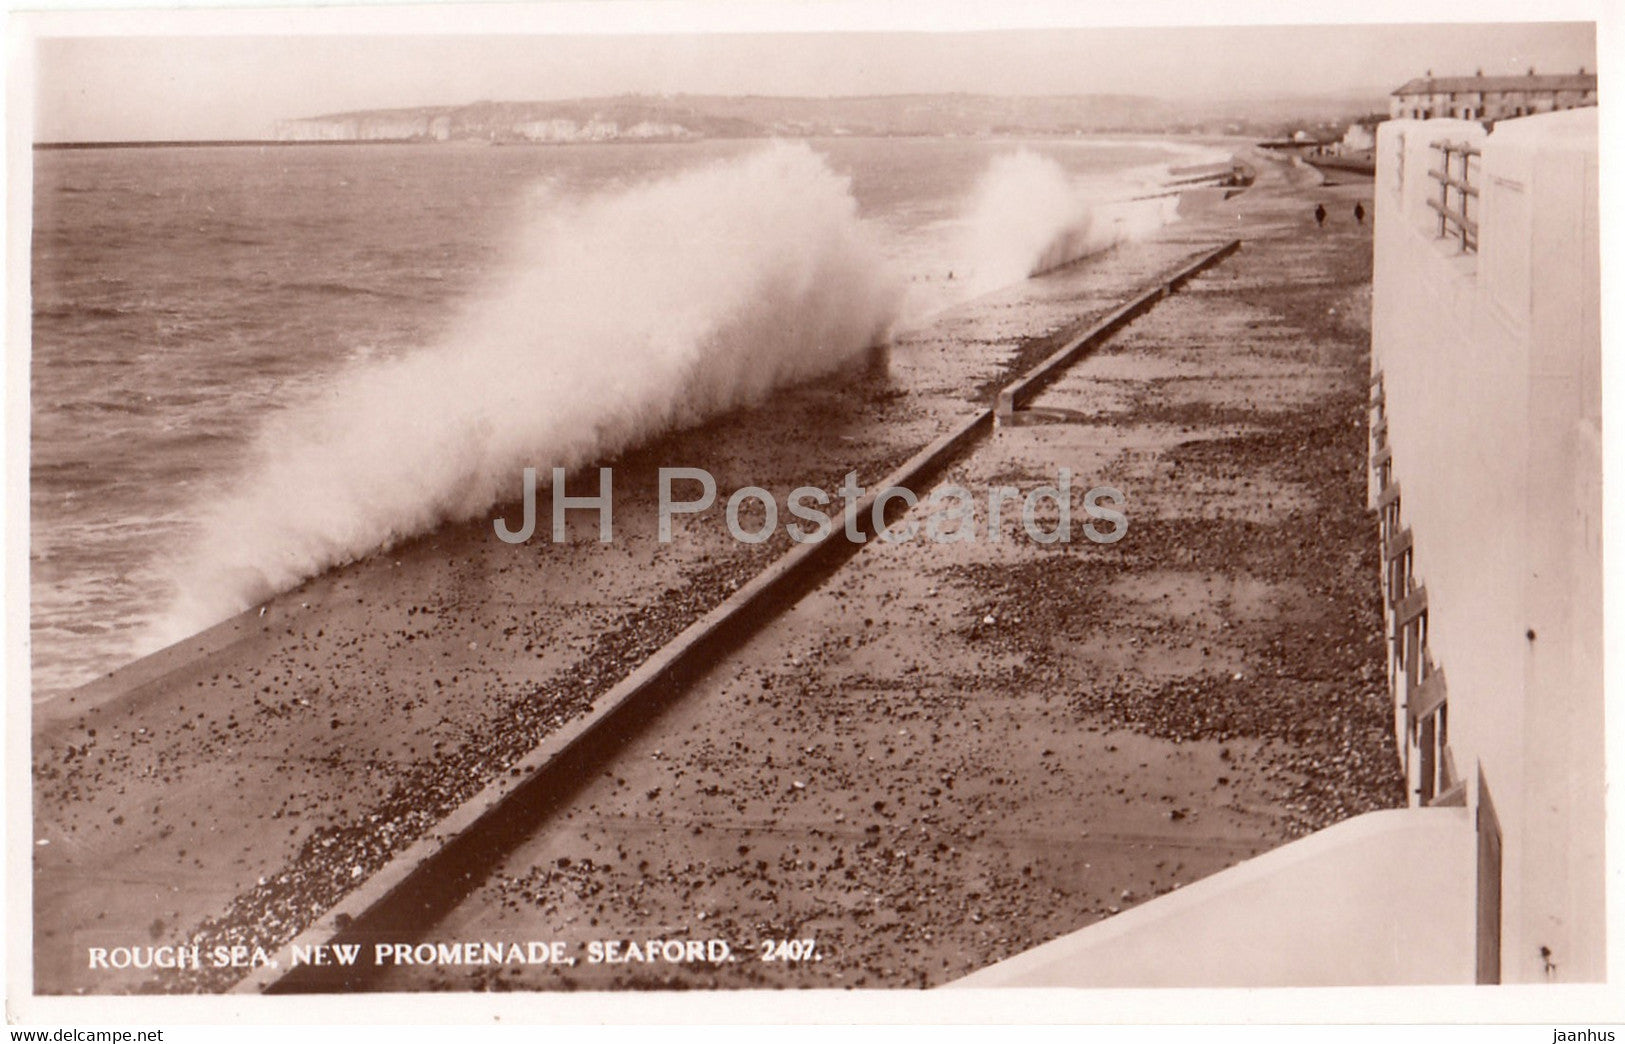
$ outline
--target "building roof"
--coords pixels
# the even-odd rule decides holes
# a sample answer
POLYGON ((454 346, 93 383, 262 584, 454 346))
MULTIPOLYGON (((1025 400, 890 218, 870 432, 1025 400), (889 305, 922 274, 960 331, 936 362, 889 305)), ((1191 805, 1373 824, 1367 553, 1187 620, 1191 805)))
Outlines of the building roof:
POLYGON ((1563 74, 1555 75, 1433 77, 1414 78, 1392 92, 1394 96, 1459 92, 1491 92, 1522 91, 1596 90, 1598 78, 1593 74, 1563 74))

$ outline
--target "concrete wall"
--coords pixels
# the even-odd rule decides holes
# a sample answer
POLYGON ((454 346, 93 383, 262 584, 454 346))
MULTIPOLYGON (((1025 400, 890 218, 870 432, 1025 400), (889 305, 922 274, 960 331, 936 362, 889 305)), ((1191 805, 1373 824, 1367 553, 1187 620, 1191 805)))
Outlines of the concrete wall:
POLYGON ((974 973, 949 985, 974 988, 1011 986, 1116 988, 1311 987, 1466 984, 1473 982, 1472 895, 1458 887, 1472 872, 1472 824, 1463 808, 1380 811, 1357 816, 1122 913, 974 973))
POLYGON ((1403 520, 1414 532, 1414 572, 1428 590, 1428 646, 1449 680, 1448 744, 1475 804, 1480 776, 1492 795, 1504 838, 1501 969, 1504 982, 1603 979, 1603 700, 1601 666, 1601 425, 1596 109, 1582 109, 1498 123, 1492 134, 1472 122, 1394 120, 1379 127, 1375 199, 1373 366, 1383 373, 1394 481, 1401 483, 1403 520), (1471 180, 1480 187, 1478 253, 1463 253, 1458 239, 1437 238, 1438 220, 1426 201, 1440 193, 1427 171, 1440 165, 1429 143, 1445 139, 1483 143, 1471 180))

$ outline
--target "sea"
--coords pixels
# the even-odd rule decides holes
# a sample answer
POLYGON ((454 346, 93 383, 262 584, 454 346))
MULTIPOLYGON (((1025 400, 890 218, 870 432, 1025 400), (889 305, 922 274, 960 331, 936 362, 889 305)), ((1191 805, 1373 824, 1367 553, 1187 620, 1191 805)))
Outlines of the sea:
POLYGON ((702 416, 758 400, 778 384, 816 378, 853 353, 954 303, 1177 220, 1163 186, 1172 167, 1222 160, 1228 153, 1173 140, 852 139, 510 146, 388 144, 114 148, 35 152, 32 253, 30 627, 33 699, 46 700, 333 566, 444 522, 485 512, 522 463, 585 464, 702 416))

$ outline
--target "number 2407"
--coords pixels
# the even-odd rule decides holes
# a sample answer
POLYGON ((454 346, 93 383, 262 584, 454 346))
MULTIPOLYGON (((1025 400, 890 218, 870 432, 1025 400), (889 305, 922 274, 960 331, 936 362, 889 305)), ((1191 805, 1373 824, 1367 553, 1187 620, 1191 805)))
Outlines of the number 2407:
POLYGON ((760 943, 761 949, 761 960, 765 962, 792 962, 817 960, 815 939, 798 939, 767 940, 760 943))

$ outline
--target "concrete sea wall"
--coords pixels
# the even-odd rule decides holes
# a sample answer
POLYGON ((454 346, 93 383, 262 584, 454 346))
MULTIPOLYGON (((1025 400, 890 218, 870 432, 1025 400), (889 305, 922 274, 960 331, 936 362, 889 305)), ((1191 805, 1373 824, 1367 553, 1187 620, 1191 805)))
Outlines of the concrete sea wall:
POLYGON ((1419 698, 1416 676, 1395 678, 1396 722, 1415 804, 1427 799, 1425 744, 1435 738, 1435 756, 1448 756, 1481 833, 1500 829, 1499 911, 1494 910, 1494 854, 1479 856, 1480 979, 1586 981, 1603 978, 1603 738, 1601 548, 1601 426, 1596 109, 1501 122, 1492 133, 1466 120, 1391 120, 1379 130, 1372 327, 1373 369, 1379 374, 1397 532, 1409 530, 1409 572, 1395 598, 1426 588, 1420 634, 1428 666, 1448 679, 1447 712, 1434 737, 1422 735, 1406 704, 1419 698), (1441 200, 1441 140, 1478 147, 1469 168, 1468 216, 1478 224, 1477 250, 1465 249, 1458 234, 1440 235, 1440 216, 1428 202, 1441 200))

